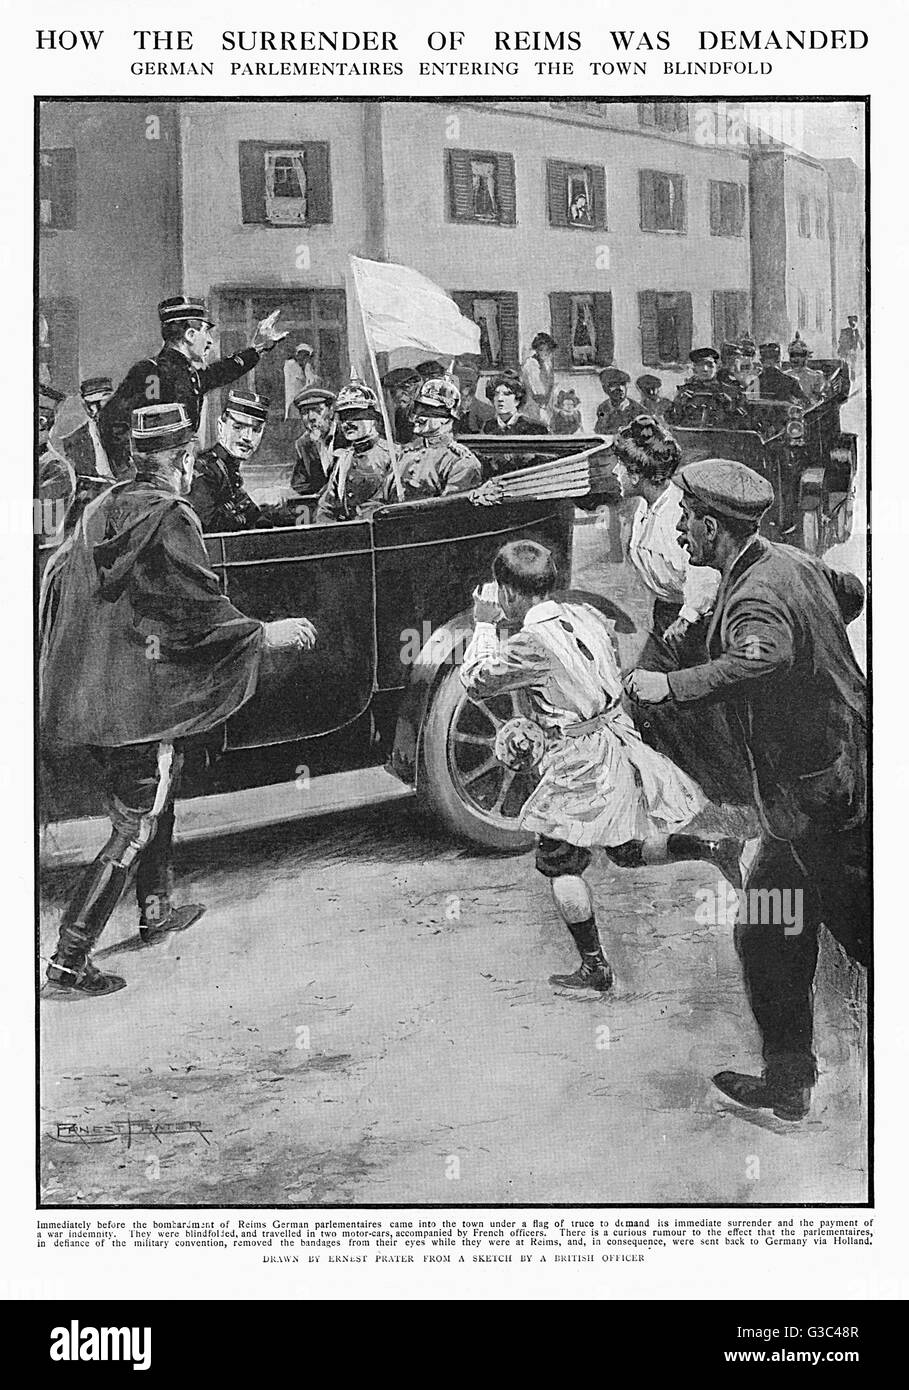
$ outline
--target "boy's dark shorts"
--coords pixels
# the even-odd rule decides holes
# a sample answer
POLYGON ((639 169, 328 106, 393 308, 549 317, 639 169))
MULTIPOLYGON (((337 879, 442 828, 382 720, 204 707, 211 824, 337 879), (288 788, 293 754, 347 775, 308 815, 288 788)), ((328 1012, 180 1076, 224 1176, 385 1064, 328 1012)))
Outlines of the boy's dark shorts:
POLYGON ((591 863, 593 855, 590 848, 573 845, 563 840, 555 839, 540 835, 537 841, 535 862, 537 870, 543 875, 550 879, 563 876, 581 876, 591 863))

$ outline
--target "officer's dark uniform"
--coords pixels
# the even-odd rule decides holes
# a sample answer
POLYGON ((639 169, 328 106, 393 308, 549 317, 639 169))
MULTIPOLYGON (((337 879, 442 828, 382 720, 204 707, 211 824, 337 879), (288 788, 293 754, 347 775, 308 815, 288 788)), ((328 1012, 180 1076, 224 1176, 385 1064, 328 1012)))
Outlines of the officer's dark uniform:
MULTIPOLYGON (((99 420, 102 441, 114 472, 121 478, 130 470, 130 421, 133 410, 157 403, 179 403, 184 406, 194 431, 199 429, 204 396, 210 391, 237 380, 255 367, 260 358, 259 350, 250 347, 198 369, 175 347, 165 344, 156 356, 143 359, 133 365, 101 412, 99 420)), ((163 328, 165 324, 197 319, 212 324, 203 300, 179 296, 161 301, 157 310, 163 328)))
MULTIPOLYGON (((235 531, 293 525, 295 519, 291 510, 283 504, 258 505, 247 492, 241 476, 241 461, 234 457, 220 442, 197 456, 189 499, 200 518, 204 531, 210 533, 235 531)), ((243 420, 266 422, 269 403, 266 397, 233 389, 228 395, 226 410, 243 420)))
MULTIPOLYGON (((730 388, 717 378, 703 379, 693 376, 680 385, 666 416, 668 423, 692 426, 720 426, 734 421, 737 413, 737 406, 730 388)), ((689 360, 693 363, 710 359, 719 363, 720 355, 712 346, 691 350, 689 360)))

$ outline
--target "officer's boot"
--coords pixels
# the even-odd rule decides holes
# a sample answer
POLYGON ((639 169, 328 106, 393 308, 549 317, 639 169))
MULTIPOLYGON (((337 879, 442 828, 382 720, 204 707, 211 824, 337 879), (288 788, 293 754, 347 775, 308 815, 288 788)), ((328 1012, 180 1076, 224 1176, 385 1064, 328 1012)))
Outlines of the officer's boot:
POLYGON ((120 976, 104 974, 91 963, 90 953, 103 931, 126 886, 129 871, 128 866, 119 861, 124 842, 122 835, 115 834, 84 875, 63 919, 56 949, 46 972, 49 989, 44 993, 47 998, 69 998, 106 995, 125 987, 125 982, 120 976))
POLYGON ((170 901, 173 875, 170 859, 174 824, 174 811, 172 803, 158 817, 153 837, 144 850, 138 864, 136 883, 136 892, 140 915, 139 934, 145 945, 153 945, 173 933, 185 930, 201 917, 205 910, 204 905, 194 903, 175 908, 170 901))

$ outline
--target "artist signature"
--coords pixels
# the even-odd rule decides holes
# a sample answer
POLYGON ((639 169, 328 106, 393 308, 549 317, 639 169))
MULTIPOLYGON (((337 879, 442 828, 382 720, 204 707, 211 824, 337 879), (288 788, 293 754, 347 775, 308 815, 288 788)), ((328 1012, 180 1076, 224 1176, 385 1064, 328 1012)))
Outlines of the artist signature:
POLYGON ((164 1135, 191 1134, 199 1135, 205 1143, 210 1144, 206 1136, 213 1131, 205 1120, 182 1120, 174 1121, 150 1120, 128 1116, 122 1120, 115 1120, 100 1124, 85 1125, 74 1122, 58 1122, 47 1137, 62 1143, 81 1143, 87 1145, 113 1143, 120 1140, 130 1149, 133 1140, 152 1138, 161 1143, 164 1135))

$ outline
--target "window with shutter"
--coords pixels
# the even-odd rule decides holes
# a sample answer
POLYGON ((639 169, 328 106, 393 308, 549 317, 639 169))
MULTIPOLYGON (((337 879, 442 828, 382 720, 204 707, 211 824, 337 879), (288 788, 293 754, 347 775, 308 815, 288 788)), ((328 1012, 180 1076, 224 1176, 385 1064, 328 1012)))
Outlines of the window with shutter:
POLYGON ((39 225, 40 229, 57 230, 74 229, 76 225, 76 150, 71 148, 41 150, 39 160, 39 225))
POLYGON ((332 202, 329 143, 320 141, 304 142, 282 142, 240 141, 238 156, 242 223, 269 226, 309 226, 332 222, 332 202))
POLYGON ((653 102, 647 103, 638 103, 638 117, 640 125, 644 127, 655 127, 657 123, 657 118, 656 114, 657 104, 653 102))
POLYGON ((578 229, 604 229, 606 225, 606 191, 605 170, 600 166, 579 166, 560 161, 547 161, 547 176, 548 214, 550 225, 578 229))
POLYGON ((811 220, 810 205, 808 197, 800 194, 798 202, 798 226, 799 236, 806 239, 811 237, 811 220))
POLYGON ((642 361, 644 365, 657 366, 674 364, 686 361, 692 345, 692 311, 690 292, 641 291, 638 296, 641 327, 642 361))
POLYGON ((60 390, 73 391, 77 389, 80 378, 79 363, 79 317, 78 302, 72 298, 42 298, 39 303, 38 330, 39 380, 60 390))
POLYGON ((516 187, 513 155, 505 153, 461 150, 447 150, 446 166, 448 211, 450 220, 512 226, 516 224, 516 187))
POLYGON ((641 170, 639 174, 641 213, 641 226, 643 230, 684 232, 686 227, 685 176, 650 170, 641 170))
POLYGON ((712 235, 735 236, 744 236, 745 189, 743 185, 733 182, 710 180, 710 230, 712 235))

